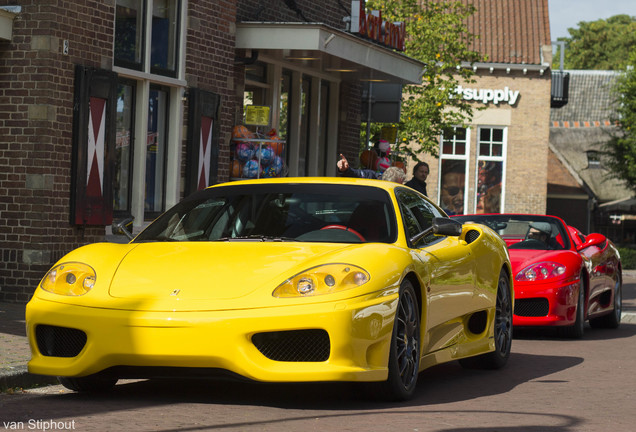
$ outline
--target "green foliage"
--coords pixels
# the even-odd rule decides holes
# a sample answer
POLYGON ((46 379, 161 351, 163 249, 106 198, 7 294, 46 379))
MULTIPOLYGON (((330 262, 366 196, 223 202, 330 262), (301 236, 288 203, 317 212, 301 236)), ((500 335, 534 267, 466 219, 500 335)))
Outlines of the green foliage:
MULTIPOLYGON (((609 176, 624 181, 627 187, 636 193, 636 70, 630 65, 618 80, 614 89, 617 100, 617 117, 616 121, 619 127, 605 146, 606 153, 603 161, 609 170, 609 176)), ((636 65, 636 51, 633 51, 629 59, 631 65, 636 65)))
POLYGON ((470 34, 464 20, 474 12, 474 7, 455 0, 370 0, 367 4, 368 10, 381 10, 385 20, 395 22, 405 22, 407 35, 405 54, 426 64, 421 85, 412 85, 404 87, 401 114, 401 121, 398 125, 398 151, 415 156, 422 153, 437 154, 439 143, 438 139, 443 130, 453 126, 464 125, 473 115, 471 104, 456 96, 455 90, 460 80, 465 83, 474 82, 472 69, 460 66, 464 63, 472 63, 484 60, 478 52, 471 51, 470 46, 476 35, 470 34), (415 149, 406 147, 411 142, 420 143, 415 149))
POLYGON ((617 248, 621 258, 621 262, 623 270, 631 270, 636 269, 636 250, 629 248, 621 247, 617 248))
MULTIPOLYGON (((570 37, 557 39, 565 42, 564 69, 601 70, 620 70, 625 68, 627 60, 636 45, 636 18, 628 15, 616 15, 606 19, 601 19, 591 22, 580 22, 578 28, 569 28, 570 37)), ((553 60, 553 68, 558 69, 560 65, 560 55, 558 51, 553 60)))

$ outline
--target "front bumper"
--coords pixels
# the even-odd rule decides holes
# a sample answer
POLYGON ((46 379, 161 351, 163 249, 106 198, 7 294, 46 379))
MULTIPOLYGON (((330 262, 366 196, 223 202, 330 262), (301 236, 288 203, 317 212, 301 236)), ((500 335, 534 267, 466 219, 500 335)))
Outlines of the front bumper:
MULTIPOLYGON (((380 381, 386 379, 389 348, 398 293, 387 295, 372 295, 341 301, 269 308, 217 311, 157 312, 96 308, 53 302, 35 298, 28 304, 26 312, 27 330, 32 356, 28 364, 28 371, 35 374, 74 377, 90 375, 115 367, 150 368, 212 368, 225 370, 252 380, 274 382, 345 381, 380 381), (328 354, 291 359, 279 353, 295 344, 315 343, 324 354, 326 333, 328 354), (69 334, 85 334, 85 343, 78 347, 78 352, 54 346, 61 343, 59 335, 68 335, 69 334), (302 335, 300 341, 295 337, 285 341, 288 335, 302 335), (274 347, 275 353, 263 348, 263 344, 274 347), (384 317, 377 317, 377 310, 384 310, 384 317)), ((304 353, 313 351, 311 347, 299 347, 304 353)))
POLYGON ((576 313, 579 289, 579 280, 570 279, 547 283, 527 282, 515 282, 515 305, 513 319, 513 325, 518 327, 529 326, 564 326, 573 325, 576 319, 576 313))

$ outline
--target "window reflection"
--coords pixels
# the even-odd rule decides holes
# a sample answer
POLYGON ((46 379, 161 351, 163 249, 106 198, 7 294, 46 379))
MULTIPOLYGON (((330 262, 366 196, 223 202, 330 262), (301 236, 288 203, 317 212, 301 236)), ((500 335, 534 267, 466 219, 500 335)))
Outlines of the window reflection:
POLYGON ((144 0, 117 0, 116 4, 115 31, 115 44, 114 48, 115 64, 121 66, 137 69, 141 69, 142 58, 143 54, 143 37, 144 33, 143 28, 144 4, 144 0))
POLYGON ((152 27, 151 52, 151 58, 152 72, 173 75, 176 71, 176 51, 178 36, 178 0, 153 0, 152 27))
POLYGON ((133 124, 135 106, 134 101, 135 83, 120 83, 118 86, 118 93, 116 107, 116 142, 115 169, 113 185, 114 211, 119 211, 130 212, 130 184, 132 176, 132 153, 133 133, 134 129, 133 124))
POLYGON ((164 210, 164 195, 165 159, 167 138, 168 98, 168 92, 162 88, 151 88, 148 104, 148 127, 146 147, 146 174, 145 197, 145 210, 150 213, 146 213, 146 218, 152 218, 156 217, 158 213, 164 210))

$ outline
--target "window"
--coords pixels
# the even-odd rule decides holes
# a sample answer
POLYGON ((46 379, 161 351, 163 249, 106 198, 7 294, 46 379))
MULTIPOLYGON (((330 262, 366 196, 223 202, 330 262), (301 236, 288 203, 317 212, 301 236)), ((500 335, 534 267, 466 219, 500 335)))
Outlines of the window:
POLYGON ((152 87, 150 93, 148 104, 148 131, 146 145, 146 175, 145 206, 146 218, 153 218, 158 216, 165 208, 164 203, 165 171, 167 140, 167 130, 168 92, 165 88, 157 87, 152 87))
POLYGON ((309 168, 310 136, 310 125, 311 91, 311 77, 304 75, 301 84, 301 95, 300 118, 299 151, 299 157, 298 164, 299 168, 298 173, 299 176, 304 176, 308 175, 309 168))
MULTIPOLYGON (((433 218, 443 216, 438 210, 427 201, 418 195, 406 189, 398 189, 396 193, 399 204, 402 217, 405 223, 405 229, 410 239, 432 226, 432 222, 433 218)), ((436 241, 440 238, 432 234, 419 239, 415 247, 421 247, 436 241)))
POLYGON ((118 86, 118 90, 116 106, 116 143, 115 168, 113 184, 114 191, 113 196, 113 209, 117 217, 127 216, 130 215, 131 186, 132 174, 134 125, 135 96, 136 86, 134 81, 128 81, 122 80, 118 86))
POLYGON ((115 43, 114 50, 115 64, 120 66, 138 70, 142 70, 142 62, 144 54, 144 32, 145 0, 117 0, 116 4, 115 29, 115 43))
POLYGON ((181 31, 180 25, 180 0, 116 0, 114 61, 115 65, 135 70, 172 77, 177 77, 179 35, 181 31), (150 21, 149 42, 146 38, 148 24, 146 14, 149 7, 152 12, 148 19, 150 21), (149 59, 146 59, 146 52, 149 52, 149 59))
POLYGON ((153 220, 163 211, 179 199, 179 153, 182 121, 180 105, 187 83, 180 78, 181 53, 180 48, 185 30, 182 22, 184 13, 182 0, 115 0, 115 12, 113 58, 113 69, 118 75, 116 118, 117 137, 115 154, 116 164, 112 183, 113 193, 114 215, 119 218, 133 215, 136 229, 142 228, 145 221, 153 220))
POLYGON ((594 150, 588 150, 590 151, 586 151, 587 156, 588 168, 591 169, 596 169, 601 168, 601 165, 600 154, 598 151, 594 150))
POLYGON ((331 161, 327 158, 328 138, 329 112, 329 82, 322 80, 320 88, 320 111, 318 129, 318 135, 319 133, 318 142, 319 147, 318 156, 318 176, 326 176, 328 171, 328 163, 331 161))
POLYGON ((469 155, 469 131, 465 128, 455 127, 444 132, 441 138, 441 152, 440 162, 439 193, 438 201, 443 210, 449 215, 461 214, 465 214, 465 202, 467 182, 466 183, 467 167, 467 159, 469 155))
POLYGON ((506 130, 503 128, 496 128, 480 127, 478 144, 479 152, 477 159, 477 166, 476 170, 477 176, 476 182, 475 213, 501 213, 502 207, 502 189, 504 169, 504 162, 505 140, 506 130))
POLYGON ((172 76, 176 76, 178 38, 179 32, 179 8, 178 1, 174 0, 153 0, 151 50, 151 72, 164 75, 172 76))
POLYGON ((459 156, 467 154, 467 132, 466 128, 460 128, 456 127, 444 132, 442 138, 442 154, 445 155, 459 155, 459 156))

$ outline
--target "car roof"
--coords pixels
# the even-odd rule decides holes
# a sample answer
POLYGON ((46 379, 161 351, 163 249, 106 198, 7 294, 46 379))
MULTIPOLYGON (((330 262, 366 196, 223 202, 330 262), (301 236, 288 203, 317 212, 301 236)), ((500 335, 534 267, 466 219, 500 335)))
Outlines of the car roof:
POLYGON ((374 187, 384 189, 388 191, 404 185, 394 182, 375 179, 368 179, 345 177, 281 177, 277 178, 248 179, 221 183, 209 187, 210 188, 245 185, 270 184, 322 184, 345 185, 360 185, 374 187))

